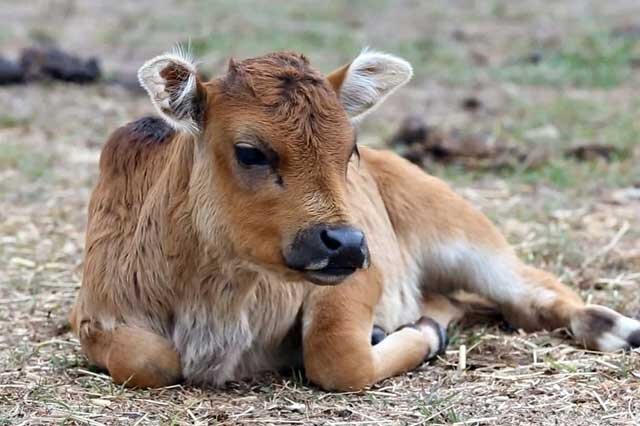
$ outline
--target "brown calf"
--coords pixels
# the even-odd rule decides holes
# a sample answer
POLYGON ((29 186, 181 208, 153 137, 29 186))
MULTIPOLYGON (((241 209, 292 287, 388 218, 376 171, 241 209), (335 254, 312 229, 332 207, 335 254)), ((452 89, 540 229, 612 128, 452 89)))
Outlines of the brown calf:
POLYGON ((326 78, 312 68, 304 56, 282 52, 230 64, 227 74, 207 82, 200 81, 191 58, 179 53, 158 56, 141 67, 139 78, 162 118, 144 118, 118 129, 105 145, 100 162, 100 177, 90 202, 84 277, 70 320, 90 361, 108 370, 115 382, 138 386, 162 386, 184 381, 216 385, 285 366, 303 365, 310 380, 329 390, 357 389, 414 368, 444 349, 446 325, 461 316, 464 306, 452 298, 459 291, 474 293, 492 304, 512 325, 529 330, 569 328, 579 343, 598 350, 611 351, 640 345, 640 322, 601 306, 588 306, 553 276, 522 263, 488 219, 444 183, 391 153, 356 147, 355 122, 411 77, 412 69, 403 59, 367 50, 326 78))

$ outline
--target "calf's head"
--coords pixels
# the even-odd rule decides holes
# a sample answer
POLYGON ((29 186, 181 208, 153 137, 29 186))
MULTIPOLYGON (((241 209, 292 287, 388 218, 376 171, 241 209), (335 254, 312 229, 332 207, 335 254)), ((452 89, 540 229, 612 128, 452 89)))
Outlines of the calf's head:
POLYGON ((219 228, 225 230, 225 235, 210 235, 210 239, 225 238, 237 256, 256 266, 280 273, 289 279, 306 279, 318 284, 336 284, 370 263, 365 234, 352 223, 347 200, 347 173, 350 163, 357 154, 355 123, 411 77, 412 71, 407 61, 385 54, 365 50, 350 63, 325 76, 314 70, 304 56, 291 53, 276 53, 237 62, 231 61, 226 74, 207 82, 201 81, 193 61, 187 55, 176 53, 159 56, 145 63, 139 71, 139 78, 162 117, 177 130, 191 135, 197 142, 200 167, 205 170, 206 182, 197 184, 195 193, 215 193, 209 206, 219 228))

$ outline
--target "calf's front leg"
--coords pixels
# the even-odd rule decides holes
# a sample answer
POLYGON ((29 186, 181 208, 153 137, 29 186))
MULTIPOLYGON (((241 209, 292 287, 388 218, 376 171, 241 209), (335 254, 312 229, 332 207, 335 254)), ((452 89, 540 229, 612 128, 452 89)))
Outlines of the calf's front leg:
POLYGON ((372 283, 365 282, 370 273, 360 272, 357 277, 337 287, 319 290, 305 311, 303 338, 304 364, 307 378, 325 390, 340 391, 350 391, 359 390, 384 379, 415 368, 425 361, 434 357, 443 350, 446 343, 446 332, 436 321, 424 316, 416 322, 400 328, 375 345, 371 343, 373 309, 378 297, 375 290, 371 290, 372 283))

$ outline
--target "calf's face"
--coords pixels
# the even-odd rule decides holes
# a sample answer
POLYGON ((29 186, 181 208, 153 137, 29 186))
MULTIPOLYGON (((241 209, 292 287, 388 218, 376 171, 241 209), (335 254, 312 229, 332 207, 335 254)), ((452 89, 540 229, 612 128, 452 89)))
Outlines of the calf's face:
POLYGON ((279 273, 291 280, 305 279, 318 284, 337 284, 357 270, 369 266, 369 255, 365 234, 352 223, 347 200, 347 175, 351 162, 358 163, 354 123, 410 78, 412 69, 406 61, 389 55, 365 51, 353 61, 325 77, 313 69, 303 56, 290 53, 277 53, 238 62, 231 61, 227 73, 208 82, 201 82, 192 61, 183 54, 176 53, 155 57, 140 69, 139 78, 161 115, 178 130, 192 134, 203 148, 200 152, 211 175, 211 184, 198 190, 216 192, 216 220, 221 221, 235 254, 257 267, 279 273))

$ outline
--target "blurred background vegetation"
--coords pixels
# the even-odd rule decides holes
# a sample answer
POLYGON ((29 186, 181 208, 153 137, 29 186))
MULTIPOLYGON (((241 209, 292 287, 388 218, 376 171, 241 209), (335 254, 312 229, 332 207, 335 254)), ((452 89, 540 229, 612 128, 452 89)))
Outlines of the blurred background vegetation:
MULTIPOLYGON (((222 72, 229 57, 243 58, 283 49, 303 52, 325 73, 353 58, 364 46, 384 50, 407 58, 414 65, 416 74, 412 84, 365 123, 364 141, 381 146, 400 124, 402 118, 411 114, 421 115, 428 125, 490 134, 496 138, 528 147, 541 145, 555 154, 540 167, 503 168, 488 171, 527 182, 536 182, 561 187, 582 187, 595 180, 598 186, 630 184, 639 180, 639 167, 633 167, 634 149, 640 135, 640 101, 637 92, 640 61, 640 24, 633 20, 640 8, 634 0, 606 2, 588 1, 414 1, 410 0, 297 1, 194 0, 118 2, 69 0, 16 2, 1 0, 0 16, 5 24, 0 31, 0 48, 5 54, 36 43, 54 43, 77 54, 98 56, 107 78, 133 74, 142 61, 177 44, 189 45, 202 64, 202 70, 211 77, 222 72), (566 147, 585 144, 611 145, 616 161, 575 161, 558 154, 566 147), (459 107, 467 97, 477 98, 480 108, 471 114, 459 107)), ((442 170, 436 163, 435 170, 451 179, 479 179, 477 172, 452 165, 442 170)), ((6 110, 0 118, 0 126, 11 126, 29 119, 6 110)), ((3 162, 16 164, 15 147, 7 147, 3 162)), ((35 166, 48 164, 39 160, 35 166)))

